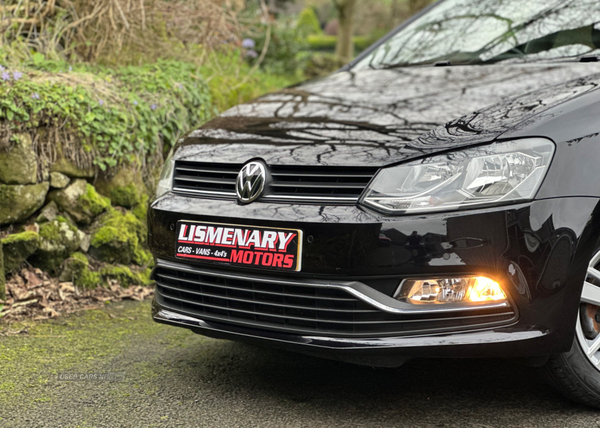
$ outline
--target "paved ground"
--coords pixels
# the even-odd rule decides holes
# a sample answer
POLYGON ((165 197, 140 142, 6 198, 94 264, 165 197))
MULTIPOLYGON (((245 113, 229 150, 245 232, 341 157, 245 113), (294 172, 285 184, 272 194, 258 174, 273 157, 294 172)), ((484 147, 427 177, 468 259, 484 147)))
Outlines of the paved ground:
MULTIPOLYGON (((0 427, 19 427, 289 427, 596 427, 600 426, 600 412, 569 403, 549 389, 531 369, 499 361, 466 361, 430 360, 413 361, 398 369, 373 369, 196 336, 186 331, 151 324, 145 316, 148 305, 143 304, 136 310, 140 318, 118 313, 116 318, 126 316, 132 332, 144 330, 144 334, 121 334, 114 341, 116 352, 104 351, 104 358, 92 358, 81 348, 82 361, 70 364, 69 372, 121 372, 126 374, 123 382, 59 382, 53 374, 41 382, 31 382, 26 391, 7 395, 0 409, 0 427)), ((3 338, 3 345, 18 347, 24 345, 22 338, 3 338)), ((77 330, 85 329, 86 318, 77 330)))

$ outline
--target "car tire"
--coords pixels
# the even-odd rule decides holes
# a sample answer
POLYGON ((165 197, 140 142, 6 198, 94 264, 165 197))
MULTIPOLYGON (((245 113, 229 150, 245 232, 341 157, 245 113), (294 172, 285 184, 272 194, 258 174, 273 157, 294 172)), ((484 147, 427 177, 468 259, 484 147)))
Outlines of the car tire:
POLYGON ((557 390, 571 400, 593 407, 600 408, 600 269, 600 250, 591 260, 583 289, 573 345, 568 352, 550 356, 549 360, 542 368, 542 373, 557 390))

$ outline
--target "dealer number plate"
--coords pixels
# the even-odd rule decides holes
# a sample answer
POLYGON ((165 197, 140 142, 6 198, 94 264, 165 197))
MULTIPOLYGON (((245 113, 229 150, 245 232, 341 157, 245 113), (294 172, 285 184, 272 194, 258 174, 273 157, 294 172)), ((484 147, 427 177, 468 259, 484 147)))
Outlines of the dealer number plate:
POLYGON ((302 230, 211 223, 201 222, 179 221, 177 225, 176 257, 180 258, 201 260, 209 262, 215 262, 267 269, 293 271, 301 271, 302 239, 302 230))

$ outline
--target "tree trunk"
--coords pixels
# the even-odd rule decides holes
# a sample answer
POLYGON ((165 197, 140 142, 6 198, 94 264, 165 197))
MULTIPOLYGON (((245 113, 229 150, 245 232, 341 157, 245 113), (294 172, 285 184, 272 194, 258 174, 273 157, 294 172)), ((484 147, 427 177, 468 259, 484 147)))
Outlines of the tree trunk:
POLYGON ((334 0, 334 3, 338 12, 339 18, 338 38, 336 48, 336 55, 345 62, 348 62, 352 60, 354 56, 354 45, 353 41, 354 29, 354 18, 356 7, 356 0, 334 0))
POLYGON ((392 0, 391 7, 390 22, 388 26, 391 28, 391 27, 395 27, 397 25, 398 17, 400 16, 401 12, 400 0, 392 0))

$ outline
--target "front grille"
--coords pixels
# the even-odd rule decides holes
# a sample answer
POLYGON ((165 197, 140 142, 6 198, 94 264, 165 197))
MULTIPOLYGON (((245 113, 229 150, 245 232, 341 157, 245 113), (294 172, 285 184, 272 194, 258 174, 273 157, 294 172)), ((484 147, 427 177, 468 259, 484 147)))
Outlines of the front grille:
POLYGON ((325 200, 336 200, 342 202, 356 202, 377 171, 377 168, 359 167, 308 167, 286 166, 269 166, 272 178, 269 188, 269 198, 308 200, 320 201, 325 200))
POLYGON ((173 190, 177 192, 192 193, 197 193, 216 196, 235 196, 235 190, 236 178, 242 166, 235 164, 224 164, 202 163, 183 161, 176 161, 173 180, 173 190))
POLYGON ((293 282, 283 279, 239 277, 228 274, 185 267, 159 265, 155 270, 156 298, 159 304, 165 308, 205 320, 297 334, 345 337, 364 337, 397 336, 493 327, 513 322, 516 315, 510 307, 489 309, 452 314, 398 315, 382 311, 364 302, 343 289, 293 282))
MULTIPOLYGON (((316 166, 282 166, 274 165, 268 167, 271 178, 261 199, 275 201, 344 204, 352 204, 356 202, 379 168, 367 167, 338 167, 316 166)), ((185 161, 176 161, 173 183, 174 192, 197 194, 216 197, 235 198, 236 194, 235 189, 236 178, 243 165, 234 164, 205 163, 185 161)))

